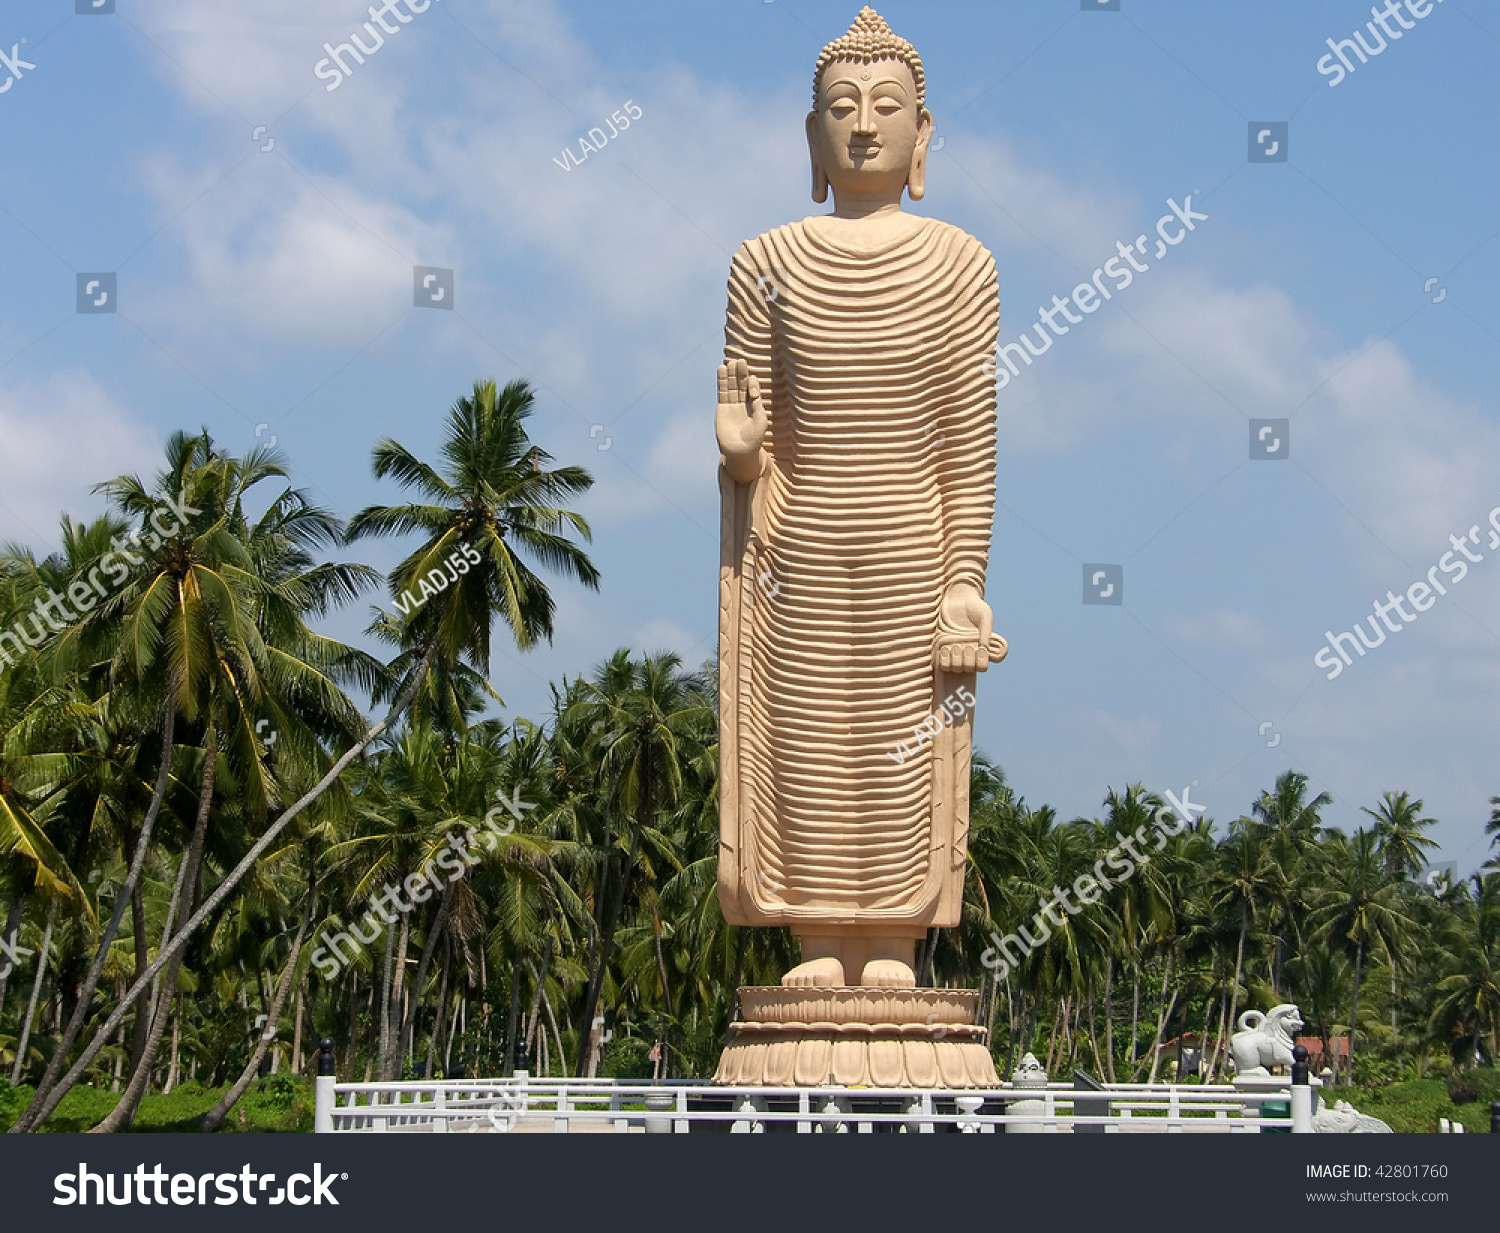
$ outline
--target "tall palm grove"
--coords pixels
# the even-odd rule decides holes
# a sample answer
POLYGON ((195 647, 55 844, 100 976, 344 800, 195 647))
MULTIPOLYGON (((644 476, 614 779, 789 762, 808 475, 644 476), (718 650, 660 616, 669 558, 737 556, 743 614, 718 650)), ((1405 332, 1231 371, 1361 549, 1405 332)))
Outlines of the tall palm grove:
MULTIPOLYGON (((493 637, 524 651, 553 635, 553 585, 599 586, 586 520, 568 508, 594 481, 582 467, 559 465, 528 438, 533 393, 522 382, 478 384, 451 408, 434 462, 386 439, 373 448, 373 472, 403 503, 366 507, 346 522, 291 485, 285 459, 269 448, 231 457, 205 433, 173 435, 153 480, 124 475, 98 484, 110 512, 89 524, 62 518, 58 549, 44 559, 14 544, 0 552, 0 1087, 12 1133, 42 1129, 76 1088, 109 1094, 95 1130, 129 1129, 148 1095, 201 1092, 195 1127, 214 1130, 265 1076, 306 1075, 325 1036, 345 1079, 531 1073, 673 1078, 711 1075, 744 984, 773 983, 797 958, 786 932, 730 928, 717 907, 717 691, 713 666, 626 650, 553 686, 550 714, 508 723, 494 717, 504 683, 491 678, 493 637), (317 631, 338 607, 369 603, 368 652, 317 631), (342 557, 377 536, 412 549, 388 575, 342 557)), ((1179 1038, 1198 1042, 1202 1082, 1227 1075, 1229 1034, 1245 1010, 1296 1001, 1336 1080, 1463 1072, 1500 1051, 1500 871, 1442 885, 1421 883, 1433 821, 1407 791, 1372 792, 1367 825, 1351 833, 1323 825, 1330 799, 1289 770, 1227 825, 1201 817, 998 978, 980 957, 1167 803, 1140 783, 1106 790, 1099 816, 1065 821, 1015 795, 999 766, 975 757, 964 919, 919 946, 920 982, 977 988, 1001 1073, 1030 1050, 1053 1072, 1080 1066, 1114 1082, 1173 1074, 1179 1038)), ((1487 827, 1500 843, 1500 796, 1487 827)))

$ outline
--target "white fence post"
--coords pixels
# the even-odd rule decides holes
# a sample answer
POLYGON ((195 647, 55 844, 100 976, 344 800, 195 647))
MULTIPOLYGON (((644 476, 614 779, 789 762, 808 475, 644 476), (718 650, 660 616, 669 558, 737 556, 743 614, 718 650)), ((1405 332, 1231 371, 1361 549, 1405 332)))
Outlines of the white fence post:
POLYGON ((1308 1052, 1305 1046, 1298 1045, 1293 1048, 1293 1063, 1291 1069, 1290 1111, 1292 1122, 1292 1133, 1313 1133, 1313 1091, 1310 1085, 1309 1075, 1308 1052))
POLYGON ((315 1133, 332 1133, 336 1129, 333 1111, 336 1102, 334 1045, 331 1039, 325 1038, 320 1042, 318 1068, 318 1074, 315 1080, 315 1133))
MULTIPOLYGON (((644 1096, 644 1102, 649 1112, 658 1114, 671 1111, 674 1104, 672 1092, 659 1089, 654 1089, 646 1092, 644 1096)), ((671 1118, 647 1116, 645 1120, 645 1133, 673 1133, 671 1118)))

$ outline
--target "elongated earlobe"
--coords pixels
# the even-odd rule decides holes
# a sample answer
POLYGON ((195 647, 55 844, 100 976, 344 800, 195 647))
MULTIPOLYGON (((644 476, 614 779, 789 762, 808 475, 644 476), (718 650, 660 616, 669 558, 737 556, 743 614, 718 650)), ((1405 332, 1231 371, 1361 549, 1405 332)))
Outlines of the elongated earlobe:
POLYGON ((817 115, 816 111, 812 111, 806 116, 805 127, 812 172, 812 197, 815 202, 822 203, 826 202, 829 190, 829 183, 827 177, 819 163, 817 153, 817 137, 816 133, 817 115))
POLYGON ((920 114, 920 136, 913 153, 912 162, 907 182, 907 188, 910 198, 914 201, 921 200, 925 194, 925 179, 926 159, 932 132, 932 120, 930 112, 925 109, 920 114))

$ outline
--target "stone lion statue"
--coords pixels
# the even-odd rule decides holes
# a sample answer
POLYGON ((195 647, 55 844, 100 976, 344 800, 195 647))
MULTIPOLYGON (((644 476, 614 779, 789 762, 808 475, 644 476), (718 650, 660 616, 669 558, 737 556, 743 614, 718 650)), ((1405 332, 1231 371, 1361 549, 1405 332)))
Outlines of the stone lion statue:
POLYGON ((1298 1006, 1282 1003, 1266 1013, 1254 1010, 1246 1011, 1238 1020, 1240 1030, 1231 1037, 1231 1052, 1237 1074, 1242 1077, 1269 1076, 1272 1066, 1290 1066, 1293 1061, 1293 1034, 1304 1026, 1298 1006))

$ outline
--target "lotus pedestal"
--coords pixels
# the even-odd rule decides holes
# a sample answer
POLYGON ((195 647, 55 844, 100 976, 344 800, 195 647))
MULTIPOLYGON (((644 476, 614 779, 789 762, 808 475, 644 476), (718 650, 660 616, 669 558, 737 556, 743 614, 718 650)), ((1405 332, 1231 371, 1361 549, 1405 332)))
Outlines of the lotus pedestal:
POLYGON ((742 1021, 732 1025, 732 1039, 723 1052, 714 1082, 722 1085, 812 1087, 831 1084, 885 1088, 993 1088, 1000 1083, 986 1043, 986 1028, 973 1023, 979 994, 971 990, 784 987, 741 987, 742 1021))

